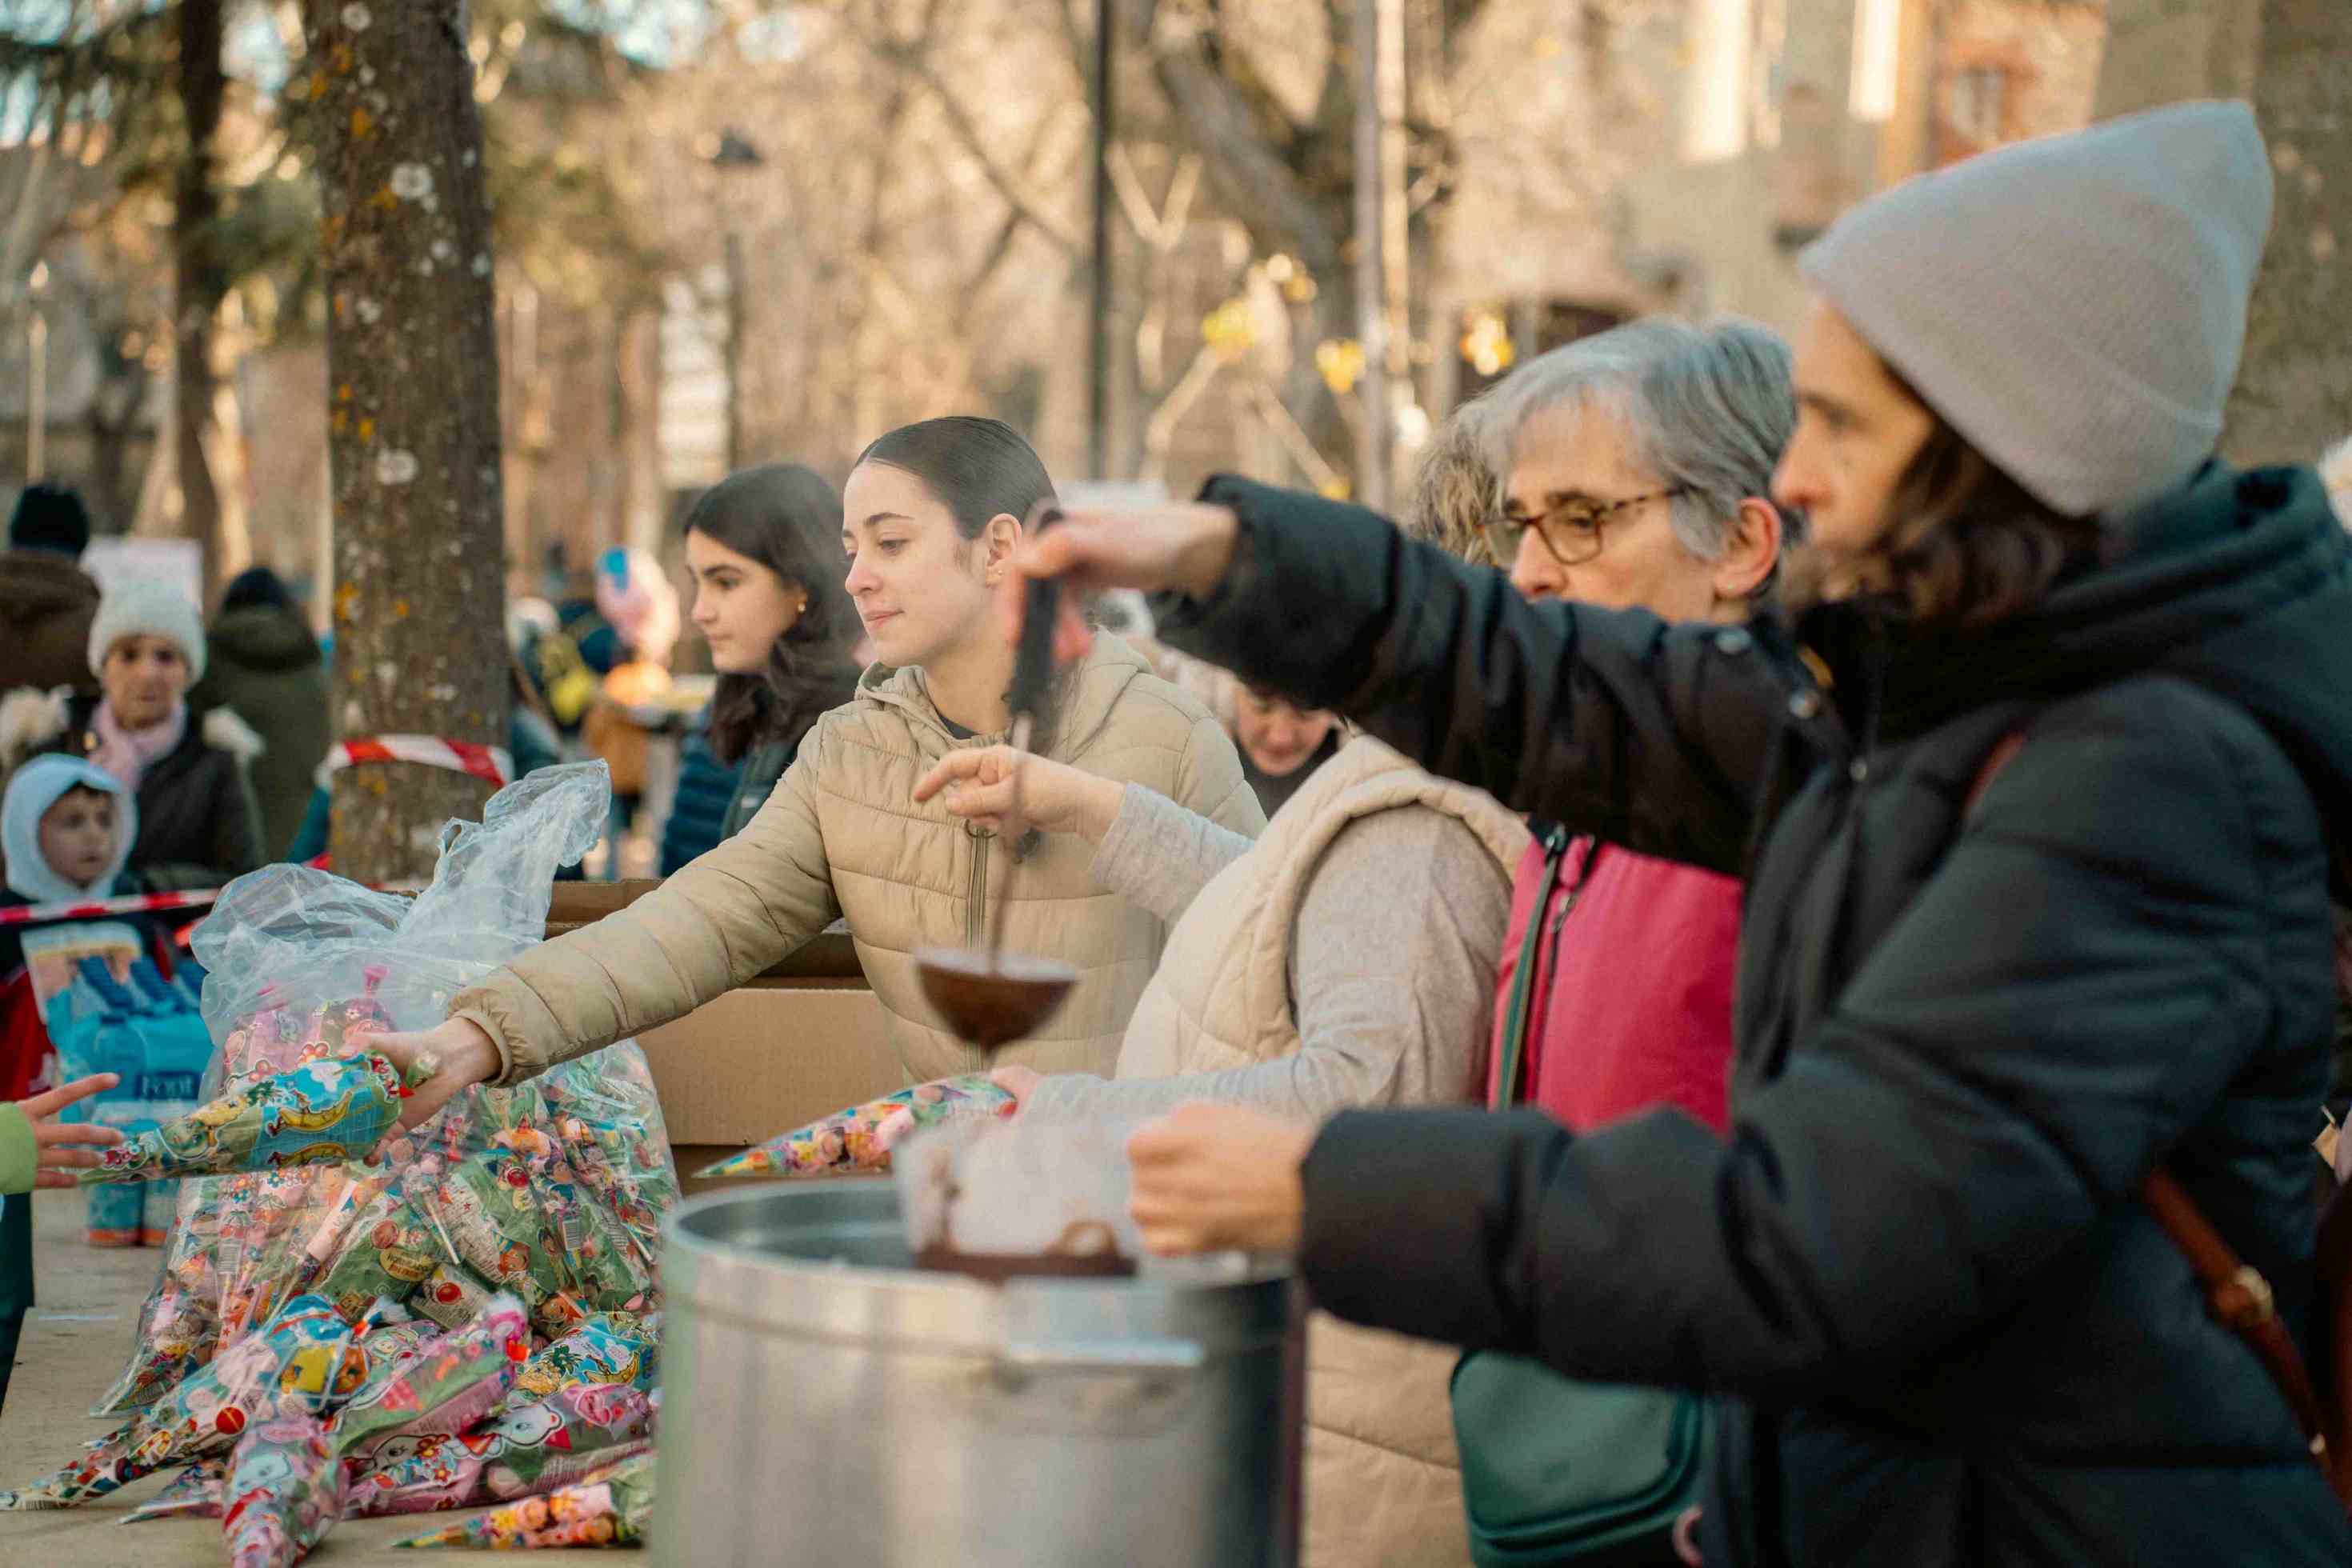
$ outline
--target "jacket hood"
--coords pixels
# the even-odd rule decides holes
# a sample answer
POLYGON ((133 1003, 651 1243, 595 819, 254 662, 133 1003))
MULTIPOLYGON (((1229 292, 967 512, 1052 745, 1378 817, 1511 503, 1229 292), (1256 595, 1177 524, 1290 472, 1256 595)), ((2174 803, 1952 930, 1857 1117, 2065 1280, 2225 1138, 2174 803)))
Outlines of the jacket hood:
POLYGON ((207 635, 214 660, 264 673, 279 673, 317 665, 321 659, 320 647, 300 610, 286 605, 251 605, 219 615, 207 635))
POLYGON ((5 858, 6 888, 37 904, 77 901, 106 896, 123 870, 138 832, 136 799, 110 773, 82 758, 53 753, 34 758, 13 774, 0 805, 0 858, 5 858), (89 883, 76 884, 50 868, 38 847, 38 823, 62 795, 77 787, 99 790, 115 798, 117 815, 113 857, 100 876, 89 883))
MULTIPOLYGON (((2297 765, 2333 828, 2352 831, 2352 542, 2332 510, 2320 477, 2308 468, 2236 471, 2213 462, 2186 484, 2111 524, 2122 544, 2119 558, 2055 589, 2039 607, 1994 626, 1940 636, 1891 635, 1877 715, 1880 733, 1891 739, 1919 732, 1977 706, 2011 700, 2042 704, 2134 676, 2168 676, 2194 683, 2242 708, 2262 723, 2297 765)), ((1833 669, 1853 660, 1836 649, 1860 646, 1871 605, 1827 605, 1801 623, 1801 634, 1829 657, 1833 669)))
MULTIPOLYGON (((1103 729, 1119 698, 1135 679, 1152 673, 1145 659, 1123 640, 1110 634, 1097 632, 1087 655, 1066 669, 1055 681, 1051 754, 1065 759, 1083 750, 1103 729)), ((859 680, 856 700, 896 709, 952 740, 930 697, 919 668, 895 668, 878 664, 868 668, 859 680)), ((980 742, 992 742, 1004 739, 1003 733, 975 737, 980 742)))
POLYGON ((94 610, 100 600, 98 584, 72 560, 54 552, 10 549, 0 552, 0 623, 21 629, 51 616, 94 610))

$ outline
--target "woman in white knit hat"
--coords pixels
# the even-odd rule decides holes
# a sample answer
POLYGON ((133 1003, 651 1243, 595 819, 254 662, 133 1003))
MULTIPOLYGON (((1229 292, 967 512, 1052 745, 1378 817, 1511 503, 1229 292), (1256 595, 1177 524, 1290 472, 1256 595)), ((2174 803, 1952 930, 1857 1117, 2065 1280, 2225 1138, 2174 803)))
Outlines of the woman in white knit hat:
MULTIPOLYGON (((2352 1563, 2352 1454, 2314 1464, 2312 1401, 2240 1333, 2323 1350, 2311 1193, 2336 992, 2330 848, 2352 840, 2352 551, 2309 467, 2235 470, 2214 457, 2272 205, 2270 159, 2245 106, 2196 103, 1986 154, 1863 202, 1799 261, 1815 299, 1796 349, 1799 418, 1773 495, 1809 516, 1814 603, 1795 619, 1727 627, 1580 605, 1538 605, 1343 506, 1220 478, 1197 507, 1115 517, 1080 513, 1015 556, 1016 572, 1148 589, 1165 641, 1341 712, 1429 768, 1630 849, 1746 877, 1727 1142, 1671 1110, 1574 1133, 1534 1112, 1345 1111, 1317 1129, 1230 1107, 1189 1106, 1133 1137, 1136 1218, 1157 1250, 1294 1248, 1318 1305, 1363 1324, 1536 1356, 1569 1376, 1698 1387, 1720 1396, 1701 1535, 1708 1568, 2352 1563), (2175 1233, 2187 1203, 2235 1253, 2212 1306, 2175 1233)), ((1552 1453, 1537 1407, 1489 1405, 1519 1467, 1487 1478, 1504 1500, 1552 1453)))
POLYGON ((195 605, 166 584, 142 580, 110 586, 103 596, 89 637, 89 663, 101 688, 97 697, 20 689, 0 700, 0 755, 11 767, 36 752, 61 752, 88 758, 117 777, 135 795, 139 829, 127 868, 152 891, 218 887, 262 864, 258 812, 247 768, 262 749, 260 739, 226 707, 192 714, 186 692, 204 672, 207 650, 195 605))

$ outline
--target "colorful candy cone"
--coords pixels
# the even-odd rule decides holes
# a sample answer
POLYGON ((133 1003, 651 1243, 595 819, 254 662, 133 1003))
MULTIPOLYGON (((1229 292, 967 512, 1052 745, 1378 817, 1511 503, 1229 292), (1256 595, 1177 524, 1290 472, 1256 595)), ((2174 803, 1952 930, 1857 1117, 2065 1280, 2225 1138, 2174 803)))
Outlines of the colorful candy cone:
POLYGON ((931 1127, 956 1121, 1011 1116, 1018 1108, 1013 1097, 984 1075, 973 1074, 928 1082, 847 1109, 779 1135, 707 1167, 698 1173, 704 1178, 763 1174, 826 1175, 877 1172, 888 1169, 888 1145, 895 1139, 884 1133, 931 1127))

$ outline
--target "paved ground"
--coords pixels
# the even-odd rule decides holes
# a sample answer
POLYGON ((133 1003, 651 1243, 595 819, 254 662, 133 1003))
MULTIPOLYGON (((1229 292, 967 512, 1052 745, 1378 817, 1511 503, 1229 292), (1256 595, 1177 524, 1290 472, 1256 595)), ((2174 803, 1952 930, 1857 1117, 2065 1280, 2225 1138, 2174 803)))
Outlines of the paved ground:
MULTIPOLYGON (((88 1416, 88 1408, 112 1382, 128 1358, 138 1315, 154 1279, 161 1254, 148 1249, 90 1250, 80 1240, 81 1199, 76 1193, 38 1194, 36 1210, 38 1306, 27 1321, 0 1421, 0 1489, 50 1475, 115 1423, 88 1416)), ((166 1478, 152 1477, 99 1501, 68 1510, 0 1514, 0 1564, 9 1568, 219 1568, 226 1561, 219 1522, 212 1520, 160 1520, 125 1528, 117 1521, 160 1489, 166 1478)), ((426 1557, 389 1549, 391 1543, 454 1516, 346 1521, 307 1562, 327 1568, 446 1568, 524 1562, 616 1562, 608 1552, 540 1553, 524 1560, 507 1553, 444 1552, 426 1557)), ((688 1172, 724 1152, 718 1150, 681 1150, 678 1165, 688 1172)))

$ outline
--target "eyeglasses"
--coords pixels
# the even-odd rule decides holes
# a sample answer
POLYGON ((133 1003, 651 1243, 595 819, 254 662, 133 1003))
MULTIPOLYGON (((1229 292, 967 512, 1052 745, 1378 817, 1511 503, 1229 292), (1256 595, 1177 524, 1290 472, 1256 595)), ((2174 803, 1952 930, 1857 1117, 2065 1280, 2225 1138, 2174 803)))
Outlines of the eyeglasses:
POLYGON ((1483 530, 1498 563, 1507 569, 1517 557, 1522 535, 1530 529, 1559 564, 1570 567, 1586 563, 1599 555, 1603 548, 1603 523, 1614 515, 1650 502, 1677 498, 1689 493, 1688 488, 1678 486, 1613 501, 1571 500, 1540 513, 1529 515, 1505 510, 1495 514, 1483 530))

